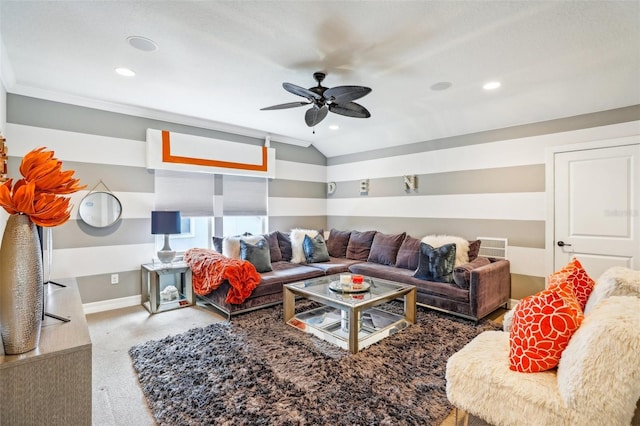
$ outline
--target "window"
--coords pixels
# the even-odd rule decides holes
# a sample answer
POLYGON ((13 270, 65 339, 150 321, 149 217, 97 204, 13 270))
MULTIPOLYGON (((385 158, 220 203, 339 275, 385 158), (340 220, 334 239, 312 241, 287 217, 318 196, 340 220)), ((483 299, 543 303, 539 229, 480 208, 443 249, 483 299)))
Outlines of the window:
MULTIPOLYGON (((214 228, 214 217, 201 217, 183 217, 181 224, 181 234, 174 235, 170 235, 170 247, 178 253, 182 254, 190 248, 212 248, 212 239, 214 228)), ((155 244, 156 252, 162 249, 164 242, 164 235, 156 235, 155 244)))
POLYGON ((267 190, 267 178, 262 178, 228 175, 224 175, 222 180, 223 204, 223 235, 238 235, 248 232, 254 234, 261 234, 266 232, 267 228, 267 201, 268 197, 267 190))
MULTIPOLYGON (((189 248, 212 248, 212 235, 238 235, 247 232, 254 234, 264 234, 268 228, 267 204, 268 196, 267 178, 263 178, 229 175, 217 175, 204 173, 155 170, 155 203, 154 210, 179 210, 182 216, 181 235, 170 235, 170 247, 181 255, 189 248), (214 201, 223 205, 216 206, 216 212, 222 213, 222 229, 215 230, 214 209, 214 201)), ((155 241, 156 251, 160 250, 164 243, 163 235, 158 235, 155 241)))

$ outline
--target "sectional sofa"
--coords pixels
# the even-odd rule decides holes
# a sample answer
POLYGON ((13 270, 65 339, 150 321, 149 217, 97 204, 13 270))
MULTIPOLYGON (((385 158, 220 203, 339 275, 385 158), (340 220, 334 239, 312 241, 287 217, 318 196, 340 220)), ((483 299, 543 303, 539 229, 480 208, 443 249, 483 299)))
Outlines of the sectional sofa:
MULTIPOLYGON (((230 257, 241 257, 240 240, 244 248, 264 239, 264 255, 268 256, 269 267, 264 268, 264 258, 254 264, 262 265, 261 282, 242 304, 227 303, 226 298, 230 287, 228 282, 223 282, 215 291, 198 297, 229 317, 246 311, 282 303, 283 284, 329 275, 348 272, 409 284, 417 286, 417 304, 477 321, 502 306, 506 306, 510 297, 510 265, 509 260, 477 257, 481 241, 469 242, 457 237, 456 266, 448 282, 433 281, 415 277, 424 255, 421 251, 423 241, 405 234, 387 234, 375 231, 342 231, 331 229, 325 247, 318 248, 329 254, 320 261, 302 247, 305 235, 321 246, 324 242, 322 233, 315 230, 293 230, 289 233, 275 231, 264 235, 223 238, 214 238, 214 249, 230 257)), ((252 261, 251 256, 246 259, 252 261)))

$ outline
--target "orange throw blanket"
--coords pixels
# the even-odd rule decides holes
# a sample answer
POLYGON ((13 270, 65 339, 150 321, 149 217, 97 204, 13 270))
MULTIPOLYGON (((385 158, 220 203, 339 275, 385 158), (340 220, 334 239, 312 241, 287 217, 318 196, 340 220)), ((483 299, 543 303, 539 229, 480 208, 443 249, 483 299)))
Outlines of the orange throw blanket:
POLYGON ((250 262, 243 260, 229 258, 213 250, 198 248, 194 248, 186 251, 184 258, 191 268, 193 288, 197 295, 206 295, 218 288, 226 279, 229 283, 230 288, 225 301, 231 304, 240 304, 244 302, 261 281, 261 276, 250 262))

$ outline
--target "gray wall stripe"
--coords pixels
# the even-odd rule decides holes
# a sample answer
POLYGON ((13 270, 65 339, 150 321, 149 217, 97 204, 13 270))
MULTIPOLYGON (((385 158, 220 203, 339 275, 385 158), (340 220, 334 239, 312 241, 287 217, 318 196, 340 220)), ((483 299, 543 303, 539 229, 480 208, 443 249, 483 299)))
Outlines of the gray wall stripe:
MULTIPOLYGON (((64 161, 63 170, 75 170, 74 177, 79 178, 81 183, 87 185, 86 191, 89 191, 102 180, 109 190, 114 191, 149 193, 154 193, 154 172, 145 168, 128 166, 110 165, 95 163, 64 161)), ((19 168, 22 157, 8 157, 8 174, 16 179, 20 178, 19 168)), ((101 184, 96 190, 105 191, 104 187, 101 184)))
POLYGON ((396 147, 379 149, 360 153, 331 157, 327 159, 327 165, 335 165, 416 153, 506 140, 548 134, 595 127, 638 120, 640 116, 640 104, 626 107, 546 121, 462 135, 409 144, 396 147))
POLYGON ((326 183, 297 181, 280 179, 275 179, 270 181, 269 182, 268 188, 269 197, 309 198, 326 198, 326 183))
POLYGON ((460 236, 467 239, 472 240, 479 236, 486 237, 509 238, 509 245, 531 248, 544 248, 545 222, 541 221, 490 220, 480 219, 418 218, 387 217, 328 216, 327 221, 327 230, 334 228, 340 230, 375 230, 386 233, 394 234, 406 232, 413 237, 418 238, 431 234, 443 234, 460 236))
POLYGON ((119 274, 119 284, 115 285, 110 284, 110 279, 111 273, 89 276, 77 277, 78 288, 83 303, 88 303, 139 295, 141 294, 141 270, 136 270, 132 271, 113 271, 119 274))
MULTIPOLYGON (((417 175, 417 191, 404 191, 402 176, 382 178, 369 179, 369 191, 366 197, 380 197, 399 196, 465 194, 496 193, 529 192, 545 192, 545 168, 544 164, 524 166, 486 169, 417 175)), ((326 198, 360 198, 360 180, 337 182, 335 193, 331 194, 326 198)))

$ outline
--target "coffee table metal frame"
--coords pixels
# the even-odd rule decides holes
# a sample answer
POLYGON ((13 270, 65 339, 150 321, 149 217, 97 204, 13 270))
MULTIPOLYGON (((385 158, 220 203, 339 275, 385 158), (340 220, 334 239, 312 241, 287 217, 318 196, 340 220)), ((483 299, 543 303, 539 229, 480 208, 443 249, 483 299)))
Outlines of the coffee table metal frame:
MULTIPOLYGON (((360 298, 347 295, 329 289, 329 284, 333 282, 339 282, 339 275, 332 275, 283 285, 283 310, 285 323, 312 333, 317 336, 326 340, 335 342, 336 336, 329 333, 326 329, 305 321, 295 314, 295 306, 296 296, 315 301, 327 306, 347 312, 349 319, 358 319, 362 313, 379 305, 401 297, 404 299, 404 316, 392 314, 397 320, 380 330, 376 330, 368 335, 379 334, 377 339, 370 339, 370 344, 387 336, 403 326, 415 323, 416 319, 416 286, 370 277, 365 277, 365 282, 370 283, 370 289, 360 298)), ((357 353, 360 345, 358 320, 348 320, 349 328, 346 348, 352 353, 357 353)), ((383 311, 387 315, 391 315, 383 311)))

